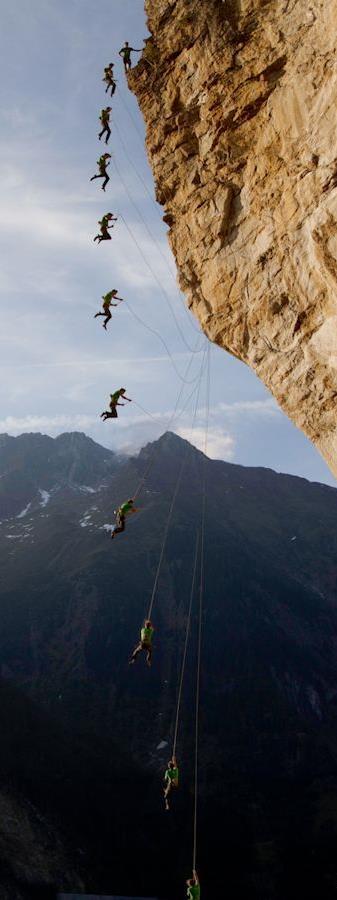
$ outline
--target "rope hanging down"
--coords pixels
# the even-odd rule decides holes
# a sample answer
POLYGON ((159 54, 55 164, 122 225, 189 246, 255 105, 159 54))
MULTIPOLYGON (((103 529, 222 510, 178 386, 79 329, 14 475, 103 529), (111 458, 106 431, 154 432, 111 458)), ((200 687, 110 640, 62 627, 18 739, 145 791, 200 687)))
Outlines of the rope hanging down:
MULTIPOLYGON (((173 357, 171 353, 167 344, 158 331, 154 329, 145 322, 134 310, 130 304, 128 300, 125 307, 135 319, 137 321, 147 330, 152 334, 156 336, 161 342, 170 360, 176 374, 178 378, 182 381, 187 384, 191 384, 197 380, 198 376, 194 379, 187 381, 180 373, 176 365, 173 357)), ((204 348, 204 340, 203 342, 203 347, 196 349, 192 354, 201 352, 204 348)))
POLYGON ((200 681, 201 659, 202 635, 203 602, 204 588, 204 556, 206 501, 206 474, 209 419, 210 389, 210 345, 207 352, 206 404, 206 417, 204 447, 202 490, 201 535, 200 562, 199 608, 198 640, 197 655, 196 696, 195 719, 195 760, 194 783, 194 810, 193 833, 193 871, 196 871, 197 845, 198 807, 198 779, 199 757, 199 722, 200 700, 200 681))
POLYGON ((176 749, 178 733, 180 714, 181 701, 186 662, 188 642, 190 630, 191 616, 195 587, 197 567, 197 563, 199 546, 199 532, 197 532, 196 538, 194 562, 190 595, 188 613, 187 617, 185 638, 183 655, 180 678, 177 702, 175 725, 174 732, 172 758, 174 759, 176 755, 176 749))
MULTIPOLYGON (((178 287, 176 279, 176 273, 163 252, 160 245, 152 233, 138 207, 134 201, 124 181, 123 182, 124 186, 129 198, 137 212, 147 231, 156 246, 159 253, 169 273, 180 301, 190 325, 196 333, 200 333, 200 329, 195 324, 192 317, 188 312, 181 292, 178 287)), ((133 169, 137 177, 143 186, 157 212, 162 225, 163 221, 159 205, 153 197, 144 179, 140 173, 129 155, 125 142, 116 122, 115 121, 114 126, 123 149, 125 157, 133 169)))
MULTIPOLYGON (((190 449, 189 445, 187 445, 180 469, 175 488, 170 507, 165 529, 162 544, 158 565, 150 601, 147 619, 151 619, 152 610, 157 589, 161 567, 165 550, 166 543, 176 499, 178 494, 184 470, 190 449)), ((200 376, 199 390, 197 395, 192 424, 191 432, 193 432, 197 412, 202 374, 202 370, 200 376)))
MULTIPOLYGON (((169 308, 180 336, 185 346, 190 352, 194 352, 186 340, 183 332, 180 326, 175 313, 169 296, 153 268, 145 256, 139 243, 129 227, 123 215, 119 214, 129 234, 136 245, 139 252, 145 264, 158 285, 162 293, 169 308)), ((144 225, 151 239, 155 244, 157 246, 149 229, 143 217, 139 212, 126 183, 120 171, 115 159, 114 157, 112 161, 119 179, 123 186, 130 201, 144 225)))
MULTIPOLYGON (((132 498, 135 500, 141 491, 148 477, 154 462, 157 450, 157 446, 153 446, 150 455, 149 460, 143 475, 138 484, 135 492, 132 498)), ((170 429, 175 418, 180 400, 184 390, 185 384, 182 382, 174 409, 166 430, 170 430, 170 429)), ((198 395, 199 397, 200 385, 205 363, 206 355, 206 350, 205 348, 199 375, 198 390, 198 395)), ((185 376, 187 375, 193 360, 191 356, 185 372, 185 376)), ((189 400, 193 396, 195 389, 191 393, 189 400)))

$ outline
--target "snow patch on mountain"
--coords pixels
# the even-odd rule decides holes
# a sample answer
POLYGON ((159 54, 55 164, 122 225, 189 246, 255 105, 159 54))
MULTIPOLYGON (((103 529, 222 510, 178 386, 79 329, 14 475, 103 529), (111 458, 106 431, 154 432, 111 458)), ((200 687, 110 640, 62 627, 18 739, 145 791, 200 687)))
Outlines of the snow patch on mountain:
POLYGON ((31 502, 29 502, 27 506, 16 516, 17 519, 21 519, 21 518, 25 517, 29 510, 31 506, 31 502))
POLYGON ((39 489, 40 497, 41 495, 40 507, 45 507, 49 501, 51 496, 51 494, 45 490, 41 489, 39 489))
POLYGON ((86 513, 80 521, 80 523, 79 523, 82 528, 87 527, 92 524, 90 520, 91 518, 91 513, 86 513))

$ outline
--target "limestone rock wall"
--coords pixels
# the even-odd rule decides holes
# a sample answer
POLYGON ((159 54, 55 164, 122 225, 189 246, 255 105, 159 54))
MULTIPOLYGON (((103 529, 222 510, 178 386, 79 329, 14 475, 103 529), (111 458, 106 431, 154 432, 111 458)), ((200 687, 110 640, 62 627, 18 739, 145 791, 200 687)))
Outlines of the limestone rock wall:
POLYGON ((337 81, 337 0, 145 0, 150 34, 142 59, 129 76, 129 85, 136 94, 147 126, 147 148, 156 184, 157 199, 164 207, 171 245, 177 262, 180 285, 207 336, 252 367, 267 386, 290 418, 310 437, 337 475, 337 81))

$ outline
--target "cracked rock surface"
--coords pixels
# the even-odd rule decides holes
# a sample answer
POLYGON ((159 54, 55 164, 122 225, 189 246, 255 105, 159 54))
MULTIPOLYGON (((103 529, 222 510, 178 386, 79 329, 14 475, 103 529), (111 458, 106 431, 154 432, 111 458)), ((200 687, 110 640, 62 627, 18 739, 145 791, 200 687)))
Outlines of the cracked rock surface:
POLYGON ((337 0, 145 0, 150 35, 141 60, 129 76, 129 85, 136 94, 147 126, 147 150, 154 175, 157 199, 164 207, 170 242, 177 262, 179 282, 191 308, 209 338, 246 363, 256 372, 294 423, 313 441, 337 476, 337 134, 336 123, 337 97, 337 0))

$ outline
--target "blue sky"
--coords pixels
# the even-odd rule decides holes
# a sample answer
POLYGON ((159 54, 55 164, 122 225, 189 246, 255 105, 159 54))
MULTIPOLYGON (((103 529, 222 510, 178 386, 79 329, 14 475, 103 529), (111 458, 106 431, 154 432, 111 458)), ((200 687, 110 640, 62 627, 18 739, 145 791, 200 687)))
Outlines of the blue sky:
MULTIPOLYGON (((134 98, 128 90, 118 52, 125 40, 140 48, 147 33, 142 0, 57 0, 13 0, 2 9, 1 149, 2 205, 0 216, 2 259, 0 282, 0 432, 39 431, 53 435, 70 430, 82 430, 107 447, 130 452, 161 434, 171 417, 183 375, 189 365, 188 380, 197 379, 203 356, 204 339, 196 322, 185 309, 176 284, 174 263, 166 240, 161 208, 154 201, 152 176, 146 160, 143 123, 134 98), (104 196, 98 181, 90 183, 101 147, 97 139, 99 110, 107 103, 101 78, 105 64, 116 61, 118 89, 112 101, 113 134, 108 149, 115 157, 110 169, 111 180, 104 196), (106 406, 109 393, 123 384, 134 401, 122 410, 117 422, 103 424, 98 415, 106 406), (115 286, 127 302, 115 310, 107 334, 93 315, 100 307, 100 296, 115 286), (93 241, 99 217, 110 210, 119 216, 111 242, 97 246, 93 241), (133 316, 138 314, 163 340, 148 331, 133 316)), ((216 347, 212 347, 209 455, 245 465, 265 466, 335 485, 335 480, 314 448, 281 412, 268 392, 249 369, 216 347)), ((173 427, 185 437, 190 434, 192 400, 173 427)), ((204 412, 202 408, 194 430, 194 442, 202 447, 204 412)), ((181 409, 194 387, 185 384, 181 409)))

